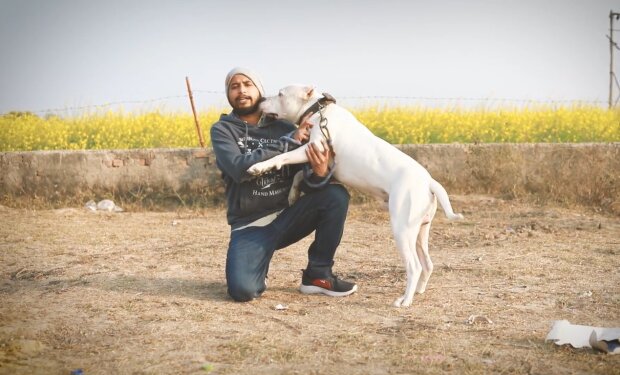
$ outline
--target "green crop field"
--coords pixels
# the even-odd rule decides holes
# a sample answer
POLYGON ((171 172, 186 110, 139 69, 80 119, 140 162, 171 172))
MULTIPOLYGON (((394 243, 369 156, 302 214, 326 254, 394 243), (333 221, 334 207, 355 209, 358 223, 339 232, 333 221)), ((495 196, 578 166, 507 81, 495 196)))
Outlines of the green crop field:
MULTIPOLYGON (((352 110, 355 116, 378 136, 393 144, 428 143, 554 142, 620 142, 620 110, 609 110, 598 107, 573 105, 568 107, 540 107, 512 109, 478 110, 456 109, 433 109, 418 107, 391 107, 371 106, 352 110)), ((199 145, 192 113, 173 113, 158 111, 143 113, 128 113, 117 111, 89 113, 78 117, 37 116, 29 113, 10 113, 0 117, 0 151, 61 150, 157 148, 172 148, 195 147, 199 145)), ((207 145, 209 145, 209 128, 225 110, 210 109, 199 114, 199 119, 207 145)))

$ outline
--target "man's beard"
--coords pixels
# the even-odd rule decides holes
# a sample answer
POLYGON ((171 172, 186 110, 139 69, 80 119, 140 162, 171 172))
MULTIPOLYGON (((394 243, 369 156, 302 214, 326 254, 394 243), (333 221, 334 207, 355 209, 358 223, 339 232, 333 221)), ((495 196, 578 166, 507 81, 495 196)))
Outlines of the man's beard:
POLYGON ((256 113, 256 112, 260 111, 260 103, 266 99, 262 97, 260 97, 254 105, 250 107, 242 108, 233 108, 233 113, 234 113, 238 116, 244 116, 256 113))

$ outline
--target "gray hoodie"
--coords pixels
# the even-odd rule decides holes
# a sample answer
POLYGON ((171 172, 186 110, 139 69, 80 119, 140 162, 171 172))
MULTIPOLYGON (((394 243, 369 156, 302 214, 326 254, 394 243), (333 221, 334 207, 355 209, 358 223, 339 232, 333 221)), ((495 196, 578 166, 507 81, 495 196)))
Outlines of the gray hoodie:
MULTIPOLYGON (((250 126, 233 114, 223 114, 218 122, 213 125, 210 131, 212 146, 215 153, 217 166, 221 171, 226 187, 226 193, 228 209, 227 214, 227 219, 233 230, 272 213, 282 210, 288 206, 288 195, 294 174, 300 169, 301 165, 284 167, 278 171, 271 171, 258 177, 247 174, 247 169, 254 164, 268 159, 284 152, 286 141, 279 139, 283 136, 289 136, 297 129, 293 124, 282 120, 260 121, 258 126, 250 126)), ((288 144, 289 150, 296 146, 288 144)))

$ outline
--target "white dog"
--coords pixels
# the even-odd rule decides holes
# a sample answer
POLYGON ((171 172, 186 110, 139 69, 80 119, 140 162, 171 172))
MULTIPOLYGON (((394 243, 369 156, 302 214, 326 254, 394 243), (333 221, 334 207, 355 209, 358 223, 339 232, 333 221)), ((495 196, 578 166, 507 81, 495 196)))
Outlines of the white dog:
POLYGON ((416 161, 389 143, 375 136, 348 111, 329 100, 316 93, 312 87, 296 86, 287 86, 280 91, 278 96, 268 98, 260 105, 264 113, 272 114, 296 123, 312 108, 316 111, 308 120, 313 124, 308 144, 254 165, 247 170, 250 174, 259 175, 273 168, 279 169, 284 165, 308 162, 305 150, 311 142, 321 148, 326 139, 331 145, 335 161, 334 177, 340 182, 375 196, 388 204, 392 228, 397 247, 406 267, 407 281, 405 293, 394 302, 395 306, 410 306, 415 292, 423 293, 434 267, 428 253, 428 242, 431 223, 437 208, 437 198, 449 219, 462 219, 463 215, 454 213, 445 189, 416 161))

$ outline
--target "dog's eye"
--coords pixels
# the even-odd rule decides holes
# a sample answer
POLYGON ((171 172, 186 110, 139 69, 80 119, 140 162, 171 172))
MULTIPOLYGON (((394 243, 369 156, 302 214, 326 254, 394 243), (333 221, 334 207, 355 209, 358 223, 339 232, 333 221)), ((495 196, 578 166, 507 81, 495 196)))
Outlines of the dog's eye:
POLYGON ((284 94, 280 91, 278 94, 279 97, 282 97, 283 95, 284 94))

